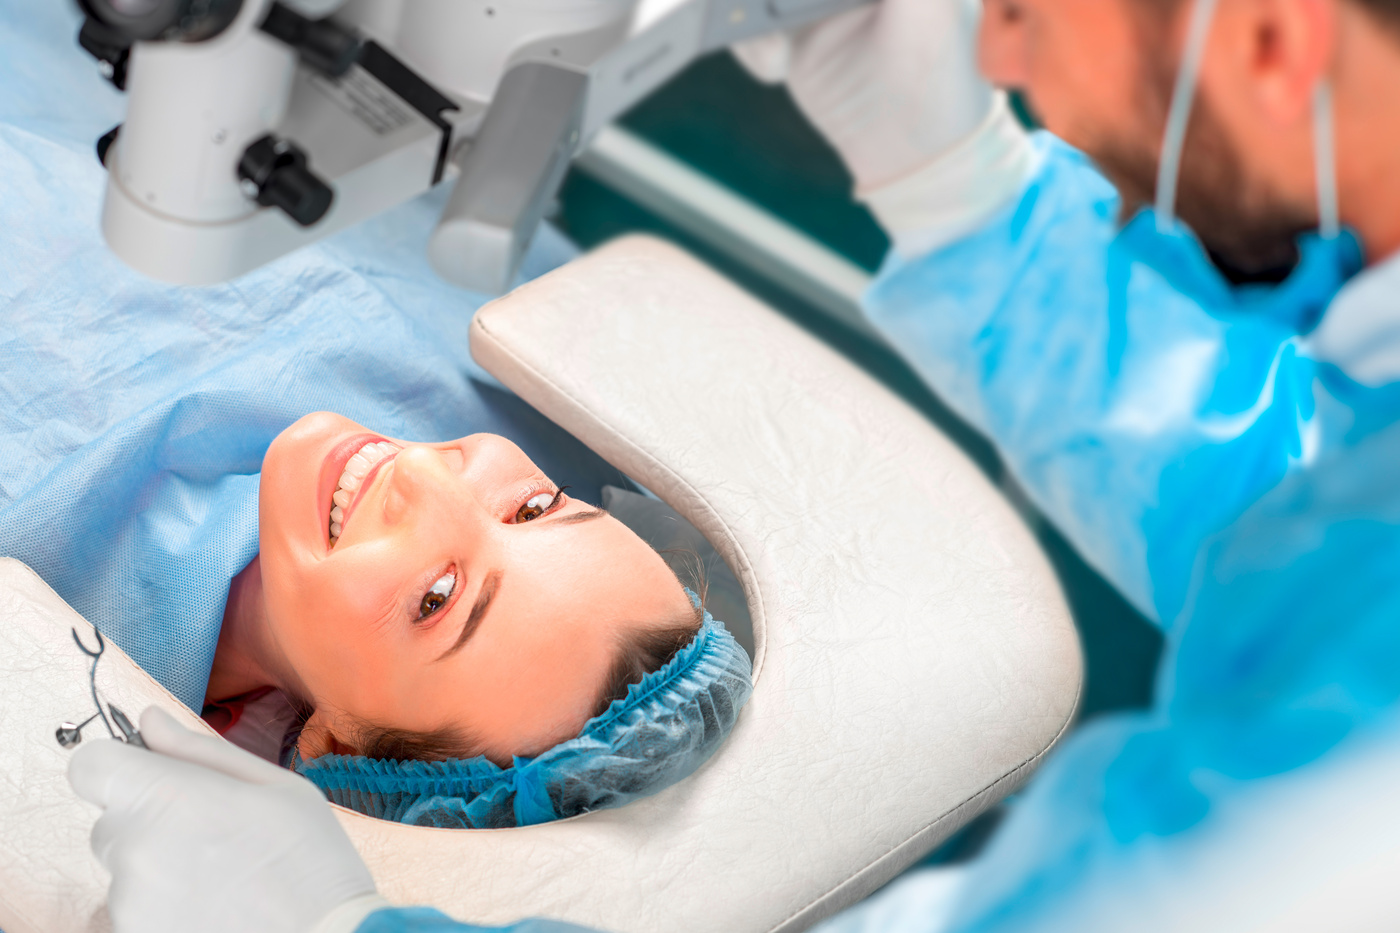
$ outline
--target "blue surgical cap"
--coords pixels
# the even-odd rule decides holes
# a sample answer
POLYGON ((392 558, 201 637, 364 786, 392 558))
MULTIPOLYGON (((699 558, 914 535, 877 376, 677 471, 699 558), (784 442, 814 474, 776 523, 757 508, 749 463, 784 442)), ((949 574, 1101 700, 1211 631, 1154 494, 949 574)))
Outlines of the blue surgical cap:
POLYGON ((656 792, 694 772, 729 734, 752 689, 751 659, 723 625, 705 611, 703 624, 694 639, 667 663, 628 688, 628 693, 586 723, 580 734, 533 758, 518 757, 505 769, 483 757, 437 761, 371 759, 361 756, 328 755, 296 764, 297 769, 320 788, 331 802, 386 820, 443 828, 497 828, 533 825, 598 809, 619 806, 656 792))

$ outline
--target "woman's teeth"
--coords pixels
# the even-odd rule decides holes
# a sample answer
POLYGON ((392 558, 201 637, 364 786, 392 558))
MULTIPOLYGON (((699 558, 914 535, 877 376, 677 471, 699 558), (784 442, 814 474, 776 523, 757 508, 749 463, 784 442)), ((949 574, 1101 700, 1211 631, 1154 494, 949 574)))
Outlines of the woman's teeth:
POLYGON ((349 506, 355 493, 374 466, 386 457, 398 452, 402 449, 386 441, 368 443, 350 458, 340 478, 333 496, 333 506, 330 512, 330 538, 333 545, 342 534, 345 511, 349 506))

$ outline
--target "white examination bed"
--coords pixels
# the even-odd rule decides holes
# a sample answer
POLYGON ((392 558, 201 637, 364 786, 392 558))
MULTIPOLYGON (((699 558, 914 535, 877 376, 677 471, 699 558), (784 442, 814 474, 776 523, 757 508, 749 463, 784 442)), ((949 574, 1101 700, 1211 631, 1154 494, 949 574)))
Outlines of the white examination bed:
MULTIPOLYGON (((707 536, 744 585, 757 641, 755 693, 727 744, 691 778, 641 803, 542 826, 492 831, 437 830, 384 823, 343 810, 340 817, 390 900, 434 905, 466 920, 495 923, 540 914, 616 931, 796 931, 866 895, 1021 783, 1068 727, 1078 701, 1082 670, 1077 638, 1050 568, 1012 510, 972 464, 928 422, 855 366, 679 251, 652 239, 619 240, 482 308, 473 325, 473 354, 500 381, 673 506, 707 536)), ((0 927, 8 933, 98 933, 108 927, 102 905, 107 879, 87 849, 95 809, 74 798, 63 776, 69 756, 53 739, 57 723, 89 709, 85 659, 71 645, 69 626, 89 627, 21 563, 0 560, 0 927)), ((202 722, 113 647, 99 671, 99 690, 130 713, 156 702, 197 728, 202 722)))

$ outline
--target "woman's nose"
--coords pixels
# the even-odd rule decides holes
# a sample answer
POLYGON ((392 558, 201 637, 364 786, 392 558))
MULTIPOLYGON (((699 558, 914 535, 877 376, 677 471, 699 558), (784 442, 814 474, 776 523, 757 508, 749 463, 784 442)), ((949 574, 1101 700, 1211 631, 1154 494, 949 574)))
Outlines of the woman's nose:
POLYGON ((435 512, 446 518, 461 519, 455 514, 469 497, 449 467, 440 451, 426 445, 409 445, 397 454, 391 464, 392 469, 388 477, 384 506, 384 517, 389 524, 397 524, 421 510, 435 512))

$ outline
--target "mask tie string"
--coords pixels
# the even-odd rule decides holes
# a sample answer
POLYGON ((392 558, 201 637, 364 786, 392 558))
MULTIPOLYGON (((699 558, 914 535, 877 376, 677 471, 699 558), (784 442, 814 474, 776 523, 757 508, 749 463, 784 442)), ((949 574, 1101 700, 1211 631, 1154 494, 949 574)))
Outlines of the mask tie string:
POLYGON ((1339 205, 1336 174, 1333 95, 1330 81, 1324 77, 1314 89, 1313 100, 1314 136, 1319 234, 1323 240, 1334 240, 1340 233, 1339 205))
POLYGON ((1205 48, 1216 6, 1218 0, 1195 0, 1182 59, 1176 78, 1165 130, 1157 177, 1155 209, 1158 233, 1169 234, 1175 222, 1175 207, 1181 159, 1205 48))

